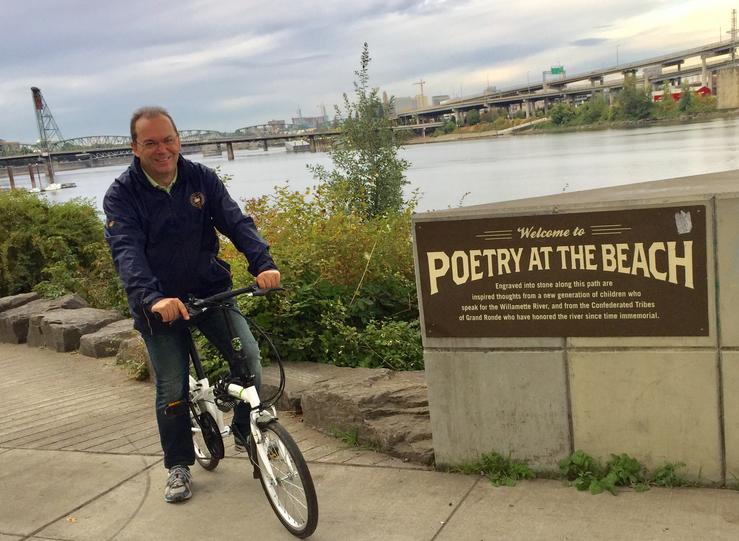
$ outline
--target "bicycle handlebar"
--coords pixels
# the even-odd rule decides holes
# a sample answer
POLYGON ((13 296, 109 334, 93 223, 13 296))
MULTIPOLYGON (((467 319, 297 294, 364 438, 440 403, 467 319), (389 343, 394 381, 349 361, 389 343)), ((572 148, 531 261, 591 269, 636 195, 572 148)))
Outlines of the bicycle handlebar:
MULTIPOLYGON (((256 297, 262 296, 266 296, 274 292, 283 290, 283 287, 271 288, 260 288, 255 284, 251 284, 245 287, 216 294, 212 296, 200 299, 196 298, 191 298, 187 301, 184 304, 191 318, 196 316, 202 313, 203 309, 213 304, 219 303, 224 300, 246 294, 256 297)), ((163 322, 161 314, 148 310, 159 322, 163 322)))

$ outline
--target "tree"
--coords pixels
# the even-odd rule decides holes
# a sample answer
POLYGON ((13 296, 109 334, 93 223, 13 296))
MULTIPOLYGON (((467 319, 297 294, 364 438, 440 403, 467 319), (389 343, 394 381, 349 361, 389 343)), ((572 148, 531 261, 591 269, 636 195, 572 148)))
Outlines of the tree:
POLYGON ((683 82, 681 86, 681 92, 680 99, 678 105, 678 109, 682 112, 687 112, 691 110, 693 105, 693 97, 690 86, 687 82, 683 82))
POLYGON ((651 100, 649 94, 642 88, 637 88, 634 76, 625 76, 623 88, 619 95, 619 101, 621 113, 625 119, 634 120, 639 120, 649 118, 651 111, 651 100))
POLYGON ((574 109, 570 104, 559 102, 550 109, 550 116, 551 120, 555 125, 560 126, 566 125, 574 119, 576 113, 574 109))
POLYGON ((465 119, 465 123, 470 126, 474 126, 480 122, 480 112, 476 109, 471 109, 467 114, 465 119))
MULTIPOLYGON (((393 131, 390 120, 377 88, 370 88, 368 69, 370 58, 367 43, 364 43, 360 70, 355 72, 357 79, 354 83, 355 102, 344 93, 344 112, 336 107, 342 133, 329 152, 334 168, 331 172, 320 166, 311 166, 311 170, 320 181, 326 183, 333 191, 337 205, 347 211, 359 213, 368 218, 400 211, 404 205, 403 188, 408 182, 404 174, 410 163, 396 155, 400 144, 393 131)), ((389 110, 393 106, 391 98, 389 110)))

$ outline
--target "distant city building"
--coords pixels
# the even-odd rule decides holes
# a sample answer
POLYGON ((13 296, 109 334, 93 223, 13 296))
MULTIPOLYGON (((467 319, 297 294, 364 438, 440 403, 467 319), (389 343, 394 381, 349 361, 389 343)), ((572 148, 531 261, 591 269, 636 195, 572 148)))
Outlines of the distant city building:
POLYGON ((302 129, 318 129, 329 123, 327 116, 307 117, 300 116, 302 117, 292 117, 292 123, 295 128, 302 129))
POLYGON ((418 109, 424 108, 428 106, 428 97, 420 94, 415 96, 416 105, 418 109))
POLYGON ((435 95, 437 96, 432 96, 432 105, 440 105, 443 101, 448 100, 450 99, 449 95, 435 95))
POLYGON ((13 142, 0 139, 0 153, 5 153, 16 152, 20 151, 20 142, 13 142))
POLYGON ((286 128, 286 120, 270 120, 267 124, 269 131, 273 133, 277 133, 284 132, 286 128))
POLYGON ((417 103, 415 98, 409 97, 395 97, 394 102, 395 107, 394 108, 396 114, 402 113, 410 111, 417 109, 417 103))

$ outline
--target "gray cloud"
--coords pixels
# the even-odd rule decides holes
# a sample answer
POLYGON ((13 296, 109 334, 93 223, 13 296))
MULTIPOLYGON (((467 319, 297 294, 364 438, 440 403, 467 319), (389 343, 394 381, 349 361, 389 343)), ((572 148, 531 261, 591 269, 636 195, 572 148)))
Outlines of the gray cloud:
POLYGON ((586 38, 582 39, 579 39, 572 42, 573 45, 580 47, 591 47, 595 46, 600 45, 609 41, 611 41, 607 39, 603 38, 586 38))
POLYGON ((685 46, 667 28, 656 34, 653 30, 631 29, 633 19, 685 2, 656 0, 605 0, 584 10, 580 2, 564 0, 556 5, 538 0, 515 5, 498 0, 367 0, 358 4, 337 0, 306 2, 283 0, 181 0, 177 3, 136 0, 92 3, 88 0, 26 0, 22 2, 3 2, 0 71, 0 138, 25 141, 37 139, 29 86, 40 86, 65 136, 125 133, 130 111, 144 103, 159 103, 171 109, 181 127, 228 130, 277 118, 290 119, 300 107, 304 115, 319 114, 320 106, 340 103, 342 92, 351 92, 363 42, 369 42, 371 84, 397 96, 412 95, 419 88, 412 83, 423 77, 428 95, 455 92, 463 86, 465 93, 481 91, 488 81, 500 87, 526 81, 527 72, 537 73, 558 61, 566 61, 568 74, 610 63, 615 52, 609 42, 617 34, 622 58, 638 53, 647 55, 685 46), (627 38, 646 31, 631 43, 627 38))

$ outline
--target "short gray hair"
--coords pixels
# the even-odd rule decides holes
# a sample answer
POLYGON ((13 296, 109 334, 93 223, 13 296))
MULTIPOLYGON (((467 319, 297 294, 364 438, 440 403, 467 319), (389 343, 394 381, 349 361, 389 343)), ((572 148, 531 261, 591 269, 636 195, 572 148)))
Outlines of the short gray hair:
POLYGON ((150 119, 159 116, 164 116, 168 118, 172 125, 176 134, 177 132, 176 124, 169 113, 165 108, 158 106, 144 106, 134 111, 134 112, 131 118, 130 127, 131 140, 135 143, 137 139, 137 136, 135 128, 136 122, 141 118, 145 118, 150 119))

